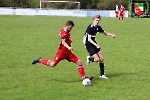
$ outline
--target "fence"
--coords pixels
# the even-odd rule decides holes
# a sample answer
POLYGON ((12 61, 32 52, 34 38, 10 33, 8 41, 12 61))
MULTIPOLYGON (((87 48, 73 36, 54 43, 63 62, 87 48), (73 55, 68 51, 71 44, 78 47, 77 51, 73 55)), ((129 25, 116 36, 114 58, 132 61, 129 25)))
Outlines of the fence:
MULTIPOLYGON (((0 8, 0 15, 38 15, 53 16, 70 16, 85 17, 90 17, 96 14, 100 14, 103 17, 115 17, 115 11, 113 10, 95 10, 97 11, 93 10, 63 10, 65 9, 60 10, 40 9, 25 9, 17 8, 19 9, 9 8, 0 8)), ((128 11, 125 11, 125 13, 124 17, 128 17, 128 11)))

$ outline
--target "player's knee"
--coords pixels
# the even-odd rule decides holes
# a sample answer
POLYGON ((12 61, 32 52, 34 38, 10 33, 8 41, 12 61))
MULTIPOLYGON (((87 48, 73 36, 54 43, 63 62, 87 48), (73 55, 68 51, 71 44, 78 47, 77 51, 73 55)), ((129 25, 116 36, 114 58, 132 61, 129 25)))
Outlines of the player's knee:
POLYGON ((55 63, 54 62, 50 62, 49 65, 49 66, 54 67, 55 67, 55 63))
POLYGON ((94 58, 95 62, 99 62, 100 60, 100 58, 95 58, 95 60, 94 58))
POLYGON ((78 65, 82 65, 82 63, 79 59, 76 63, 78 65))

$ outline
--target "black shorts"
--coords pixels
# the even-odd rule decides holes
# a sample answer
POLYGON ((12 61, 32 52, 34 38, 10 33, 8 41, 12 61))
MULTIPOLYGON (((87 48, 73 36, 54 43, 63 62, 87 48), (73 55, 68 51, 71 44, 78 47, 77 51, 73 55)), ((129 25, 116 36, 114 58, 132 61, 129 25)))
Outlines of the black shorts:
POLYGON ((92 44, 85 44, 86 48, 90 55, 90 56, 94 56, 93 55, 98 53, 100 50, 100 48, 98 48, 94 45, 92 44))

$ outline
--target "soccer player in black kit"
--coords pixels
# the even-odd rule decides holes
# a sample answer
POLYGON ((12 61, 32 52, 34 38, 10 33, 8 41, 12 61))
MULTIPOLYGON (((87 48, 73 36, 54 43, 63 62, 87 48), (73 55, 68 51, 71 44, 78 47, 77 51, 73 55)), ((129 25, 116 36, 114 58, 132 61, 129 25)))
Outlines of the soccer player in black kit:
POLYGON ((97 44, 97 42, 95 40, 96 34, 99 33, 97 32, 102 33, 107 36, 112 36, 110 37, 116 38, 116 35, 109 33, 103 30, 101 26, 100 27, 99 23, 101 19, 101 16, 98 14, 94 16, 93 19, 93 23, 88 26, 84 35, 84 37, 83 41, 85 45, 88 52, 89 52, 90 56, 87 56, 87 62, 86 62, 88 66, 90 63, 91 62, 99 62, 100 71, 100 75, 99 77, 101 78, 108 79, 108 77, 104 75, 104 59, 102 55, 102 53, 100 49, 101 48, 99 44, 97 44))

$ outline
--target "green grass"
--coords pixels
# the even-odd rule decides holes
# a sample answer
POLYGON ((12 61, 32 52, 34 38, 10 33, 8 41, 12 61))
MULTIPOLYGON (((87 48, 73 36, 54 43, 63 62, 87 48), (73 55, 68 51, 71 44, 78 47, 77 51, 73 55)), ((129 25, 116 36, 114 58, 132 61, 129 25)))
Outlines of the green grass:
POLYGON ((99 68, 97 63, 92 63, 89 68, 85 65, 86 57, 88 54, 82 42, 83 35, 86 28, 92 21, 92 18, 72 17, 59 17, 37 16, 0 16, 0 83, 0 100, 149 100, 150 96, 150 60, 150 39, 149 41, 150 34, 149 19, 141 19, 125 18, 124 22, 118 22, 116 18, 102 18, 101 22, 101 26, 107 31, 116 34, 117 38, 116 39, 99 34, 97 36, 97 41, 100 45, 105 60, 105 64, 106 68, 105 72, 109 79, 107 80, 99 78, 99 68), (75 25, 71 33, 72 35, 73 45, 74 49, 73 52, 82 60, 85 70, 87 76, 94 76, 91 86, 86 87, 82 86, 80 77, 75 64, 64 61, 60 62, 55 68, 46 67, 41 64, 33 65, 31 64, 32 60, 40 56, 46 58, 53 59, 59 43, 59 39, 58 35, 60 30, 65 24, 67 20, 74 20, 75 25))

